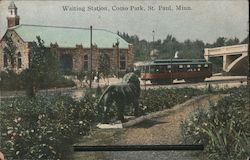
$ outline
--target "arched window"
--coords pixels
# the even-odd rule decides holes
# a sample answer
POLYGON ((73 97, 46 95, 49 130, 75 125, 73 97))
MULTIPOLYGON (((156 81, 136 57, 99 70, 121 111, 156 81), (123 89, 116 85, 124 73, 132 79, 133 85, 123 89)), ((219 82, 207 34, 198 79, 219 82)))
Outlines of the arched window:
POLYGON ((125 53, 121 53, 120 56, 120 69, 126 69, 126 54, 125 53))
POLYGON ((3 55, 4 67, 8 67, 8 59, 6 54, 4 53, 3 55))
POLYGON ((17 66, 18 68, 22 68, 22 59, 21 54, 22 53, 18 52, 17 59, 17 66))
POLYGON ((84 66, 84 71, 88 71, 88 54, 84 55, 84 65, 83 68, 84 66))

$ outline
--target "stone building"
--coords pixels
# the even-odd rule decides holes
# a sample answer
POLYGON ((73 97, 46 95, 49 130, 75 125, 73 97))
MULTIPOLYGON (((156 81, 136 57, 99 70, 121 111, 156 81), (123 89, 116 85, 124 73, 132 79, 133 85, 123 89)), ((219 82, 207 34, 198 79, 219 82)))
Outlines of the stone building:
POLYGON ((91 53, 90 36, 90 29, 88 28, 61 27, 55 26, 47 26, 35 25, 19 24, 20 18, 17 14, 17 8, 12 0, 8 8, 9 14, 7 18, 8 24, 8 28, 5 34, 0 41, 0 70, 2 71, 10 67, 10 61, 8 57, 4 51, 6 44, 5 40, 5 36, 11 37, 13 41, 17 48, 16 51, 16 58, 15 65, 13 69, 18 72, 20 72, 28 67, 29 60, 28 62, 29 47, 30 43, 35 42, 38 35, 45 43, 45 47, 50 48, 51 52, 57 55, 62 70, 81 71, 89 71, 91 67, 90 66, 92 63, 92 70, 96 70, 98 66, 98 59, 101 54, 107 54, 110 60, 111 68, 115 71, 124 71, 133 66, 134 55, 133 54, 133 46, 116 34, 107 30, 101 29, 92 29, 92 51, 91 53), (90 55, 92 52, 92 56, 90 55))

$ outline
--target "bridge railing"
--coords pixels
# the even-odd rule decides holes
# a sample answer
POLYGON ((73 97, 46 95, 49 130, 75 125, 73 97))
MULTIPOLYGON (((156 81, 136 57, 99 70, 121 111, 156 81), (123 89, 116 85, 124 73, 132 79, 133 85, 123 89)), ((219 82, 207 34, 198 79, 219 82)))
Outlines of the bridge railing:
POLYGON ((242 54, 243 52, 247 52, 248 50, 248 44, 243 44, 239 45, 227 46, 222 47, 210 48, 205 48, 205 52, 204 54, 205 58, 209 56, 209 57, 216 56, 220 56, 234 54, 242 54))

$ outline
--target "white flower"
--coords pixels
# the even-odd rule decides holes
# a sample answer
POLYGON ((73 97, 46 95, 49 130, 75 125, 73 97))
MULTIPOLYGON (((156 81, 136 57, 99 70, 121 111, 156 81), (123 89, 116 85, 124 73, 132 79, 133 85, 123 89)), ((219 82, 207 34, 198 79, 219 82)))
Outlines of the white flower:
POLYGON ((38 117, 39 120, 43 118, 42 117, 44 116, 40 115, 38 117))
POLYGON ((79 124, 83 124, 83 121, 79 121, 79 124))
POLYGON ((32 128, 31 132, 33 133, 34 131, 32 128))
POLYGON ((196 135, 197 135, 200 133, 198 132, 193 133, 196 135))
POLYGON ((13 131, 14 130, 11 130, 7 131, 7 134, 11 134, 13 131))
POLYGON ((21 121, 21 117, 17 117, 19 118, 15 118, 14 121, 15 122, 17 123, 21 121))
POLYGON ((19 151, 17 151, 16 154, 17 155, 21 152, 19 151))
POLYGON ((14 122, 18 123, 18 119, 16 118, 15 117, 14 122))

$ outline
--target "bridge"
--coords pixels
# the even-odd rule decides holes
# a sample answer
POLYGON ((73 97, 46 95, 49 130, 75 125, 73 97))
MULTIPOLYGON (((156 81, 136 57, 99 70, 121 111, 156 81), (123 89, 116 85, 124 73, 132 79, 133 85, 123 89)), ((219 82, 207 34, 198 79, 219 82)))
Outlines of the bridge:
MULTIPOLYGON (((248 44, 242 44, 238 45, 228 46, 213 48, 205 48, 204 57, 207 61, 211 57, 223 57, 223 70, 226 74, 235 73, 241 73, 238 71, 245 71, 248 66, 248 44)), ((241 74, 243 74, 242 72, 241 74)))

